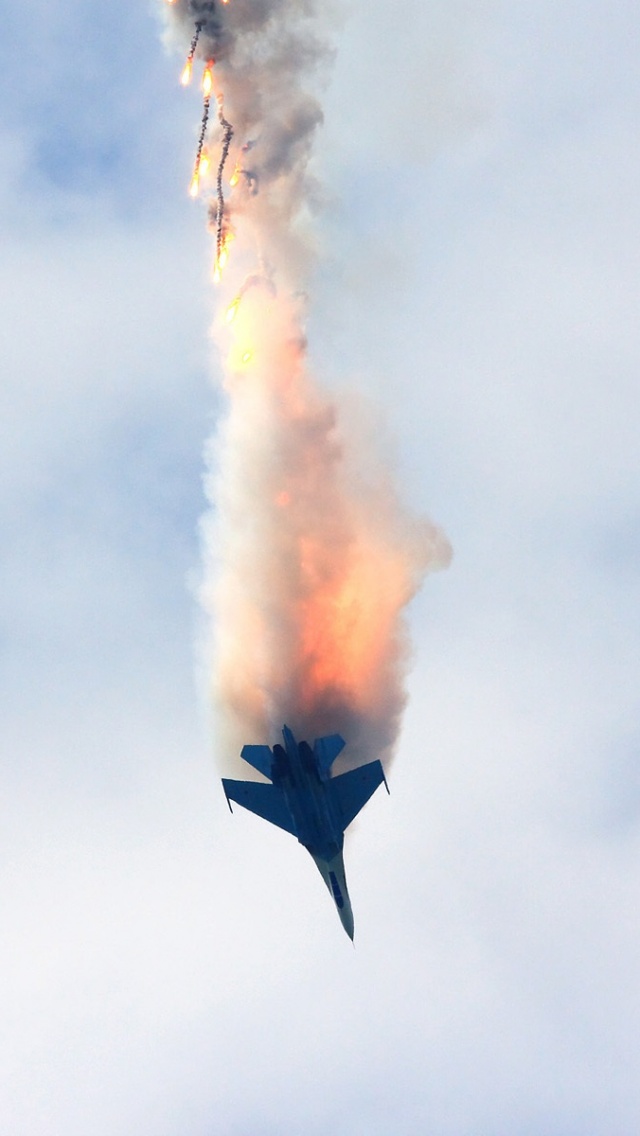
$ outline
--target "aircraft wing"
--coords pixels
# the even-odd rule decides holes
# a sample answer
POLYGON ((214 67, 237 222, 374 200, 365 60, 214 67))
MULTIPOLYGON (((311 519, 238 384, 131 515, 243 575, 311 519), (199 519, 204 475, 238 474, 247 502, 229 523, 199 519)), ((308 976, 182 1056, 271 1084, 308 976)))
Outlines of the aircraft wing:
POLYGON ((228 803, 233 801, 278 827, 297 837, 297 832, 290 812, 287 806, 283 792, 278 786, 254 782, 240 781, 223 778, 222 782, 228 803))
POLYGON ((386 782, 382 763, 378 760, 369 763, 330 779, 326 783, 326 790, 341 820, 343 831, 347 828, 369 799, 379 785, 386 782))

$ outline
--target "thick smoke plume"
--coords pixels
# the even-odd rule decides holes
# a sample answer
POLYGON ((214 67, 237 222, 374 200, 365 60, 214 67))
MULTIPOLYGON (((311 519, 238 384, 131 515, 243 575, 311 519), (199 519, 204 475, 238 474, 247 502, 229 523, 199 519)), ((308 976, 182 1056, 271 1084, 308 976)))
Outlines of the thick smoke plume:
POLYGON ((209 144, 217 174, 209 185, 211 223, 216 239, 215 272, 223 298, 215 332, 223 355, 229 412, 212 443, 208 491, 214 510, 206 525, 208 554, 204 599, 213 616, 215 639, 212 686, 219 717, 220 752, 227 767, 244 742, 274 742, 284 722, 308 740, 327 732, 343 733, 348 762, 391 756, 404 703, 408 645, 403 612, 427 570, 448 562, 449 544, 433 526, 406 514, 382 462, 369 452, 365 458, 341 426, 337 407, 317 388, 307 369, 303 295, 311 258, 308 164, 313 135, 322 117, 318 101, 307 88, 329 55, 313 4, 291 0, 179 0, 168 9, 172 36, 189 52, 199 26, 194 62, 213 63, 213 90, 226 131, 212 134, 209 144), (221 207, 221 156, 227 160, 226 189, 221 207))

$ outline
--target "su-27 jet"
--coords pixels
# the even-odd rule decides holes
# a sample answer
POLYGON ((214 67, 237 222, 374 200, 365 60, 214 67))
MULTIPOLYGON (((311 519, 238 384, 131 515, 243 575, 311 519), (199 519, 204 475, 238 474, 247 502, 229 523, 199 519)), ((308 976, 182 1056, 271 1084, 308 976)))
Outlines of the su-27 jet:
POLYGON ((338 734, 316 739, 312 749, 306 741, 297 742, 291 730, 285 725, 282 732, 285 745, 245 745, 241 752, 242 758, 267 778, 270 784, 222 778, 229 809, 233 801, 296 837, 312 856, 334 901, 343 927, 353 941, 354 919, 346 882, 343 855, 344 832, 382 782, 388 789, 382 764, 377 760, 336 776, 331 777, 331 766, 346 744, 338 734))

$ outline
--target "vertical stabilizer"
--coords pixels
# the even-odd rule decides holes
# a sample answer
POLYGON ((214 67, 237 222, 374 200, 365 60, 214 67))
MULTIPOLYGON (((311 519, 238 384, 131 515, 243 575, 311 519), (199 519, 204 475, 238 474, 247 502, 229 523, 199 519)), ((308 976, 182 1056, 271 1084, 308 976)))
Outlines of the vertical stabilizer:
POLYGON ((323 781, 329 778, 331 766, 346 744, 344 740, 339 734, 329 735, 315 740, 313 748, 319 775, 323 781))
POLYGON ((253 745, 249 744, 244 746, 241 752, 241 757, 254 768, 270 780, 272 776, 273 760, 273 753, 269 746, 265 745, 253 745))

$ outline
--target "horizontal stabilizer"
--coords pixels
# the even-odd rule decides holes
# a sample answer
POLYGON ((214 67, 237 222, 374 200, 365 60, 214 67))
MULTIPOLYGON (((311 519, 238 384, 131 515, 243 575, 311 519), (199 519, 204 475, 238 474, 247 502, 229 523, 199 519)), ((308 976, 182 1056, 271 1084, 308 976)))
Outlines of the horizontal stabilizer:
POLYGON ((328 780, 326 787, 334 806, 338 813, 343 830, 347 828, 380 784, 385 783, 385 777, 381 762, 377 760, 328 780))
POLYGON ((222 782, 228 803, 233 801, 278 827, 297 837, 297 831, 292 816, 287 806, 283 792, 278 786, 253 782, 240 781, 223 778, 222 782))
POLYGON ((265 745, 253 745, 249 744, 244 746, 241 752, 241 757, 249 764, 269 779, 272 777, 273 757, 273 753, 269 746, 265 745))
POLYGON ((327 779, 332 765, 335 760, 346 744, 344 740, 339 734, 335 734, 321 738, 315 740, 313 748, 319 774, 323 780, 327 779))

